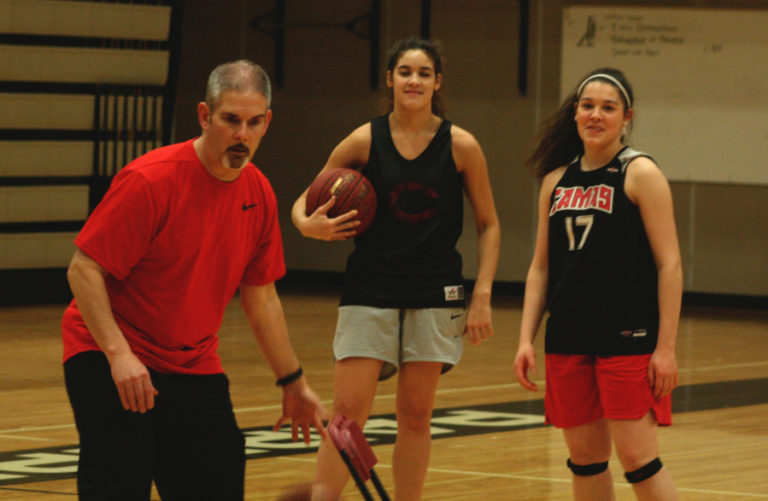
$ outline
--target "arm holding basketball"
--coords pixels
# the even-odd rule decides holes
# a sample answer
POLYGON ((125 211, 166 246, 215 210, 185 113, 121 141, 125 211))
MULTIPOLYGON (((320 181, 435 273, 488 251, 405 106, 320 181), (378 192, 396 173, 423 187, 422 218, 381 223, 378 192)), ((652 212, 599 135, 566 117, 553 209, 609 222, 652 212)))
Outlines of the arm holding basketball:
POLYGON ((548 174, 543 180, 539 195, 537 229, 534 255, 526 277, 524 298, 518 350, 514 362, 515 371, 518 382, 525 388, 532 391, 538 390, 536 384, 530 379, 529 372, 536 373, 535 352, 533 343, 546 307, 546 297, 548 281, 548 251, 549 207, 552 190, 564 172, 564 168, 560 168, 548 174))
POLYGON ((673 211, 673 203, 670 187, 662 172, 652 160, 642 157, 633 161, 628 167, 625 185, 625 190, 632 201, 638 205, 656 264, 658 277, 659 328, 657 345, 649 364, 649 378, 654 390, 654 395, 658 398, 669 394, 677 384, 678 378, 675 345, 681 306, 682 288, 682 270, 680 253, 673 211))
POLYGON ((452 150, 457 169, 462 176, 464 188, 473 210, 477 233, 478 261, 478 271, 467 316, 465 332, 472 344, 478 344, 493 334, 491 315, 491 296, 493 281, 498 262, 500 242, 500 226, 495 207, 485 158, 479 144, 472 134, 454 125, 451 130, 452 136, 452 150))
MULTIPOLYGON (((291 344, 280 299, 273 283, 264 285, 254 286, 244 284, 240 286, 241 305, 248 319, 261 350, 277 379, 293 373, 300 367, 299 362, 291 344)), ((301 428, 304 440, 308 445, 310 439, 310 427, 314 426, 324 438, 323 419, 328 419, 328 413, 319 398, 309 386, 303 375, 283 386, 283 412, 273 428, 277 429, 287 420, 291 419, 292 435, 294 441, 298 440, 298 429, 301 428)))
POLYGON ((292 221, 303 236, 327 241, 344 240, 355 236, 355 228, 360 222, 348 221, 356 215, 356 211, 350 211, 334 218, 327 215, 328 211, 332 208, 335 202, 335 197, 331 197, 326 203, 318 207, 312 215, 306 217, 306 204, 307 190, 305 190, 295 202, 292 211, 292 221))
MULTIPOLYGON (((351 221, 356 215, 357 211, 350 211, 335 217, 328 217, 328 212, 335 203, 334 197, 324 204, 320 206, 310 215, 306 214, 308 188, 299 197, 294 203, 291 214, 292 221, 303 236, 327 241, 344 240, 355 236, 356 232, 355 228, 359 225, 359 221, 351 221)), ((341 168, 359 168, 367 163, 371 140, 370 124, 365 124, 354 131, 337 145, 332 152, 327 162, 318 175, 330 170, 341 168)))

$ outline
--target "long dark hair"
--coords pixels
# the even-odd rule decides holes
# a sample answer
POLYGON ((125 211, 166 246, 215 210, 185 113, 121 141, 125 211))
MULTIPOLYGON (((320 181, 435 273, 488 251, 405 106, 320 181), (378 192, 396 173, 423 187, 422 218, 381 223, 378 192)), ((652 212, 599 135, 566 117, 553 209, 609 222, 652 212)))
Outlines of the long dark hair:
POLYGON ((583 145, 574 119, 576 106, 580 97, 578 93, 585 81, 602 81, 615 86, 627 112, 634 101, 633 92, 631 86, 622 72, 614 68, 599 68, 589 73, 582 79, 574 90, 564 101, 559 110, 545 121, 539 129, 537 140, 538 144, 531 156, 526 160, 526 165, 533 170, 537 178, 541 179, 548 173, 557 168, 571 162, 575 157, 584 153, 583 145), (628 97, 628 101, 621 89, 609 78, 594 76, 599 74, 608 75, 620 83, 628 97))
MULTIPOLYGON (((433 64, 435 73, 435 77, 442 74, 442 57, 437 43, 435 41, 412 37, 396 42, 388 53, 386 67, 387 71, 393 73, 398 62, 404 53, 411 50, 421 50, 430 58, 433 64)), ((431 101, 432 113, 442 118, 445 116, 445 107, 439 92, 435 89, 431 101)), ((389 106, 388 111, 391 112, 394 108, 394 98, 392 89, 388 89, 387 93, 389 100, 389 106)))

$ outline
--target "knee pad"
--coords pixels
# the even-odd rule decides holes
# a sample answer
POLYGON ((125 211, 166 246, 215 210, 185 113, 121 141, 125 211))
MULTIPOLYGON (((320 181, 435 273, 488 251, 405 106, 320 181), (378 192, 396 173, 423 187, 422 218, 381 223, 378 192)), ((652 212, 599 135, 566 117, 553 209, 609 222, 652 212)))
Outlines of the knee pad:
POLYGON ((659 458, 656 458, 640 468, 634 471, 625 473, 625 477, 629 483, 639 483, 655 475, 663 466, 659 458))
POLYGON ((590 464, 588 465, 578 465, 573 463, 570 458, 567 461, 568 468, 570 468, 574 475, 583 476, 591 476, 600 474, 608 469, 608 461, 590 464))

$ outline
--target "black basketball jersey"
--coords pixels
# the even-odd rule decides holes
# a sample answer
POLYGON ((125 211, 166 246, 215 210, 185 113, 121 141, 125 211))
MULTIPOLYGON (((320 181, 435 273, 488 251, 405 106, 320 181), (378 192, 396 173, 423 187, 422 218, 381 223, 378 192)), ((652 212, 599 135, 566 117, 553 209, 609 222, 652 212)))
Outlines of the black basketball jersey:
POLYGON ((368 164, 361 170, 375 188, 378 200, 376 216, 369 229, 355 239, 355 249, 348 258, 345 285, 341 300, 342 305, 364 305, 395 308, 451 307, 464 305, 462 259, 455 247, 463 226, 463 196, 462 183, 454 162, 451 149, 451 122, 444 120, 426 149, 415 159, 409 161, 400 155, 392 139, 387 115, 371 120, 372 140, 368 164))
POLYGON ((655 349, 658 332, 658 300, 656 267, 638 207, 629 200, 624 190, 626 169, 630 161, 645 154, 625 146, 609 164, 592 171, 581 171, 579 157, 569 165, 552 193, 549 217, 549 267, 547 301, 550 314, 546 327, 545 349, 546 353, 613 355, 649 354, 655 349))

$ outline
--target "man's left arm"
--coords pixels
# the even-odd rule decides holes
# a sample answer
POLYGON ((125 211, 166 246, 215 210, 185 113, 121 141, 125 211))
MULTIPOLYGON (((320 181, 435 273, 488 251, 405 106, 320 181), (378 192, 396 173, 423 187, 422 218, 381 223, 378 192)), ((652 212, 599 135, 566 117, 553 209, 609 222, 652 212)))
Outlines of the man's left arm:
POLYGON ((300 372, 301 367, 290 341, 282 305, 273 282, 268 284, 257 286, 241 284, 240 289, 241 304, 252 328, 260 348, 283 390, 283 408, 281 416, 275 425, 275 431, 287 420, 291 419, 293 441, 298 440, 298 427, 302 429, 304 443, 310 443, 310 427, 314 426, 324 438, 323 420, 328 418, 328 414, 319 398, 309 386, 304 375, 300 372))

